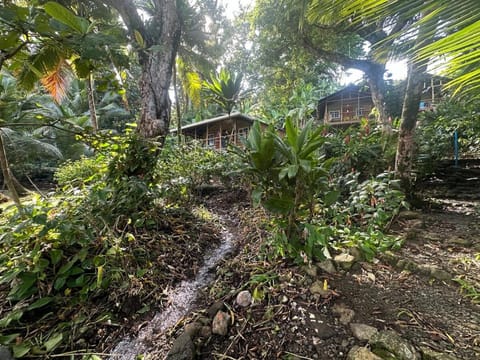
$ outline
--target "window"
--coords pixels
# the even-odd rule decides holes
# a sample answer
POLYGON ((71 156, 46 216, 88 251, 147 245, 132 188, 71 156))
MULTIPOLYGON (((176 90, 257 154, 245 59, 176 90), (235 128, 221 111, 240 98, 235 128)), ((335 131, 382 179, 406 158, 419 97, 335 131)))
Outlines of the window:
POLYGON ((357 108, 356 112, 356 116, 360 117, 364 116, 366 112, 364 107, 360 106, 361 107, 357 108))
POLYGON ((332 121, 339 121, 341 119, 341 115, 339 110, 335 110, 333 111, 329 111, 329 120, 332 121))
POLYGON ((248 135, 249 128, 247 127, 243 128, 238 129, 237 134, 238 132, 238 138, 241 139, 245 139, 248 135))
POLYGON ((208 137, 207 146, 211 148, 215 148, 215 134, 209 134, 208 137))

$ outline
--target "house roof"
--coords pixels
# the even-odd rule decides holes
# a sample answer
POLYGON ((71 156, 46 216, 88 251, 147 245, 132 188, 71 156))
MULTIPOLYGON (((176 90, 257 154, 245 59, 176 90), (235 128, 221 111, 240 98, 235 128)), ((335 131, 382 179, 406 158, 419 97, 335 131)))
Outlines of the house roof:
MULTIPOLYGON (((213 118, 207 119, 201 121, 186 125, 181 128, 183 130, 193 129, 197 127, 200 127, 214 123, 219 122, 230 119, 239 119, 247 121, 253 124, 256 121, 260 121, 247 115, 243 114, 239 112, 236 112, 229 115, 224 115, 213 118)), ((178 129, 171 129, 170 131, 171 133, 175 133, 178 129)))
POLYGON ((367 90, 364 90, 366 86, 362 85, 357 85, 351 84, 327 96, 322 98, 319 100, 319 104, 324 103, 334 97, 338 96, 342 93, 349 91, 354 91, 364 93, 369 95, 371 91, 367 90))

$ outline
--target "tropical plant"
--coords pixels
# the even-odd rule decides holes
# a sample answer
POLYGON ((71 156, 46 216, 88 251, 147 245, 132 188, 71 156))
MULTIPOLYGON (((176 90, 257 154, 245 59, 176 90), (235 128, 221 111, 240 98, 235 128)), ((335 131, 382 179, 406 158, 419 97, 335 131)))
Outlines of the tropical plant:
MULTIPOLYGON (((277 225, 280 229, 276 235, 277 241, 288 254, 298 260, 301 252, 310 247, 309 255, 314 253, 319 255, 318 251, 313 251, 312 238, 304 236, 305 231, 314 238, 315 232, 306 230, 306 224, 312 219, 315 203, 321 198, 327 205, 333 203, 336 199, 337 193, 328 189, 328 172, 325 167, 327 163, 319 156, 319 148, 325 141, 320 128, 313 130, 311 120, 301 130, 293 124, 292 119, 287 119, 285 125, 286 132, 284 137, 280 136, 271 127, 262 132, 258 122, 254 125, 245 143, 245 150, 236 150, 245 165, 244 171, 251 175, 253 179, 252 199, 256 205, 261 204, 274 215, 277 225)), ((315 243, 315 247, 324 248, 325 243, 315 243)))
POLYGON ((244 95, 242 92, 242 80, 243 76, 240 74, 235 74, 230 72, 225 68, 220 70, 217 75, 211 75, 209 80, 204 81, 203 85, 207 95, 207 98, 218 104, 229 115, 244 95))

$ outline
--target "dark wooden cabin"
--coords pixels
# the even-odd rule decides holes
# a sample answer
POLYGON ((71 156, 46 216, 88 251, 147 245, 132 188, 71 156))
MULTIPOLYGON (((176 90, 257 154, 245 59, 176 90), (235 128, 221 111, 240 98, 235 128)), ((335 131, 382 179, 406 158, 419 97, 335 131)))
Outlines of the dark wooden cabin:
MULTIPOLYGON (((216 149, 224 149, 230 144, 242 145, 242 138, 246 138, 252 126, 256 120, 246 115, 239 113, 233 113, 230 115, 224 115, 183 126, 182 129, 182 133, 185 137, 199 141, 205 146, 216 149)), ((176 129, 172 129, 171 133, 177 133, 176 129)))

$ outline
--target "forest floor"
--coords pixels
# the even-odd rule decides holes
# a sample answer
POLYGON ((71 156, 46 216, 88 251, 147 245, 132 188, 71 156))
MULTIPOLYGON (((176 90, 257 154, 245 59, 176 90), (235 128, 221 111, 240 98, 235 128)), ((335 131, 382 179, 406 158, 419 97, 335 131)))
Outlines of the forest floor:
POLYGON ((156 359, 164 358, 175 340, 185 331, 191 334, 195 324, 208 322, 208 313, 223 308, 229 319, 227 336, 213 335, 209 332, 194 336, 198 359, 346 359, 349 351, 355 346, 369 346, 367 339, 354 335, 356 324, 368 325, 379 331, 393 330, 414 347, 422 359, 480 359, 480 308, 477 304, 480 300, 480 200, 477 183, 480 178, 473 177, 474 186, 465 187, 454 180, 452 184, 436 183, 437 179, 429 179, 421 191, 424 201, 422 209, 403 213, 392 227, 391 232, 406 239, 403 246, 398 252, 380 255, 372 262, 359 261, 349 270, 324 271, 321 264, 300 267, 280 261, 273 262, 260 259, 261 247, 267 235, 256 220, 263 217, 262 211, 249 208, 247 199, 231 193, 216 194, 205 199, 205 205, 238 220, 227 224, 236 237, 238 251, 220 264, 216 270, 215 280, 201 291, 191 312, 168 331, 167 341, 151 339, 154 350, 145 358, 156 359), (241 290, 249 290, 257 300, 247 307, 240 307, 234 299, 241 290), (328 284, 328 292, 318 291, 318 284, 328 284))

